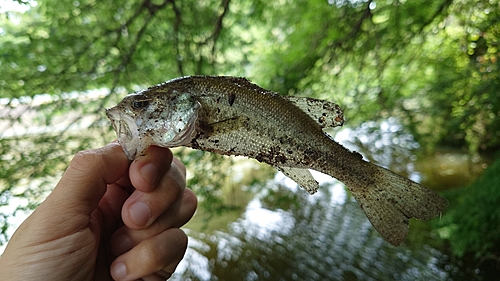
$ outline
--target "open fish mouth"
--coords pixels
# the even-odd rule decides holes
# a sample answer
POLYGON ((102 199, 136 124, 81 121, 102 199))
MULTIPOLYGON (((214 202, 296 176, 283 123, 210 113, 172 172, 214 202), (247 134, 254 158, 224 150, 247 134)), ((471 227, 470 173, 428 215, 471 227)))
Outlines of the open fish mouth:
POLYGON ((118 141, 121 145, 128 159, 135 159, 140 142, 139 129, 136 123, 132 117, 128 115, 123 113, 119 108, 115 107, 106 110, 106 114, 111 121, 115 131, 118 137, 118 141))

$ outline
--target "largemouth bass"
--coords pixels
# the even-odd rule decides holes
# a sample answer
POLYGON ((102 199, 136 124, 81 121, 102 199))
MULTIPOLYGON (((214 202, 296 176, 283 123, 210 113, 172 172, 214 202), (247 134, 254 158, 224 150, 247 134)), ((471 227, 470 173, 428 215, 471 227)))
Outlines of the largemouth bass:
POLYGON ((322 129, 342 125, 344 120, 342 111, 338 105, 331 102, 308 98, 286 97, 260 87, 243 78, 206 76, 193 76, 174 79, 127 96, 116 106, 106 111, 128 158, 132 160, 143 153, 151 145, 166 147, 185 146, 226 155, 237 155, 249 157, 273 166, 296 182, 311 194, 315 193, 319 186, 310 173, 309 168, 329 175, 344 183, 353 195, 374 227, 388 243, 398 246, 405 238, 409 230, 409 218, 428 219, 440 214, 447 204, 446 200, 432 190, 388 170, 363 160, 359 153, 350 151, 325 134, 322 129))

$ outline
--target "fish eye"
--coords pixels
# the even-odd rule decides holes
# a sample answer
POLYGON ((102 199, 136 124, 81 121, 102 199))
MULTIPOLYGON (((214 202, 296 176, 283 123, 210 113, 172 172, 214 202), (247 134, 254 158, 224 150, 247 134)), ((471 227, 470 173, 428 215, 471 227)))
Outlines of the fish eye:
POLYGON ((145 107, 149 104, 149 101, 147 100, 135 100, 133 101, 131 106, 133 110, 139 110, 145 107))

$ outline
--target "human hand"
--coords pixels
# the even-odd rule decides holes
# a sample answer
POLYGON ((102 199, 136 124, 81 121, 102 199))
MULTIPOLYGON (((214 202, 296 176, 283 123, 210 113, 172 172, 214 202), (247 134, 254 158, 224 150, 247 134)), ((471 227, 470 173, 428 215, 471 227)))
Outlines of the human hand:
POLYGON ((119 144, 113 143, 100 149, 84 151, 77 154, 53 191, 47 198, 23 223, 15 232, 0 259, 0 280, 123 280, 164 280, 169 278, 184 255, 187 245, 187 236, 179 228, 190 220, 196 208, 196 197, 190 189, 185 189, 185 167, 181 162, 173 157, 170 149, 150 147, 144 156, 138 158, 130 164, 119 144))

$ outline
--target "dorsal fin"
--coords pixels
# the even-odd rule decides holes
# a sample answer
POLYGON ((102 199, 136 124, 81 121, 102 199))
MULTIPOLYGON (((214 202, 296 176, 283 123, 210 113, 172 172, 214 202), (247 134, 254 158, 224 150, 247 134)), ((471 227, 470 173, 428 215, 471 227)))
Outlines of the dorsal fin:
POLYGON ((285 96, 285 98, 298 107, 318 123, 321 128, 330 128, 340 126, 342 126, 344 122, 344 117, 343 112, 339 105, 332 102, 311 98, 302 97, 285 96))

